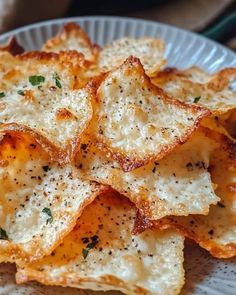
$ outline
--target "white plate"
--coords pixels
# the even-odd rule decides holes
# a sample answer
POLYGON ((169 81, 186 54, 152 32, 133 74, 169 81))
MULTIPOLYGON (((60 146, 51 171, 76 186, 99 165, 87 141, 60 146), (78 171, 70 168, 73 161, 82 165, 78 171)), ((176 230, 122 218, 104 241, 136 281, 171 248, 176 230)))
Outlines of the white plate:
MULTIPOLYGON (((91 37, 93 41, 101 45, 123 36, 130 36, 139 37, 145 35, 164 38, 166 45, 166 56, 168 60, 168 65, 184 68, 196 65, 204 69, 209 72, 213 72, 224 67, 236 66, 236 54, 228 49, 199 35, 177 28, 155 22, 127 18, 113 17, 99 17, 82 17, 62 19, 48 21, 35 24, 11 31, 0 36, 0 43, 5 43, 10 36, 15 36, 21 45, 28 50, 34 50, 39 49, 46 40, 56 34, 59 29, 64 23, 74 21, 83 27, 91 37)), ((236 259, 226 260, 220 260, 214 259, 203 250, 195 246, 187 246, 185 253, 186 285, 181 295, 191 294, 198 295, 236 295, 236 259)), ((32 283, 24 286, 16 286, 14 282, 14 268, 9 265, 0 265, 0 295, 31 295, 35 294, 60 295, 66 295, 105 294, 100 292, 82 291, 68 288, 52 287, 47 287, 32 283)), ((116 292, 109 292, 109 294, 119 294, 116 292)))

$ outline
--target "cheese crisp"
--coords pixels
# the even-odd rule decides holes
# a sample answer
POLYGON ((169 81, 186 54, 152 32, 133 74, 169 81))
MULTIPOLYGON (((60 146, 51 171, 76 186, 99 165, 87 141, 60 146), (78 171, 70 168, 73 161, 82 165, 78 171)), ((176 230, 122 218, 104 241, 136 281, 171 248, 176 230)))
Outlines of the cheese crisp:
POLYGON ((79 172, 73 167, 69 165, 62 167, 50 161, 48 155, 33 139, 28 136, 13 132, 10 134, 5 134, 0 144, 0 176, 1 180, 0 185, 0 262, 16 262, 22 264, 39 259, 46 254, 50 254, 53 249, 62 241, 64 237, 74 226, 78 217, 81 213, 83 208, 95 198, 104 188, 100 185, 89 181, 81 180, 79 172))
POLYGON ((183 71, 179 71, 174 69, 168 69, 158 73, 156 77, 152 79, 152 82, 166 91, 170 95, 190 104, 197 104, 205 107, 209 109, 213 112, 213 115, 221 115, 228 111, 236 108, 236 93, 233 85, 236 81, 236 68, 230 68, 224 69, 213 75, 209 75, 195 68, 183 71))
POLYGON ((86 127, 92 116, 92 107, 90 101, 93 89, 91 86, 80 89, 87 81, 85 77, 81 74, 82 70, 85 65, 83 58, 79 54, 75 52, 56 54, 32 52, 14 58, 9 53, 1 53, 0 68, 1 77, 0 88, 1 97, 0 100, 0 128, 5 129, 28 132, 34 135, 37 139, 42 141, 49 146, 53 146, 52 153, 57 160, 60 158, 57 154, 61 154, 62 161, 69 161, 72 156, 77 144, 80 135, 86 127))
POLYGON ((83 140, 80 146, 80 150, 77 156, 76 164, 80 171, 88 177, 101 183, 108 184, 121 193, 127 196, 139 209, 143 214, 151 219, 158 219, 172 214, 182 216, 192 214, 208 214, 210 204, 216 204, 219 200, 214 191, 210 174, 208 171, 209 163, 212 153, 218 146, 217 142, 209 138, 203 133, 208 131, 204 129, 201 132, 195 133, 189 141, 177 148, 167 157, 158 161, 152 162, 144 166, 129 172, 124 173, 116 162, 109 159, 101 152, 96 149, 89 138, 83 140))
POLYGON ((155 227, 164 229, 169 228, 175 228, 188 237, 196 241, 202 247, 206 249, 214 256, 220 258, 229 258, 236 255, 236 214, 235 210, 236 194, 236 144, 225 139, 225 146, 215 151, 214 156, 212 157, 210 169, 212 177, 212 181, 216 184, 216 192, 220 199, 217 205, 212 206, 207 216, 195 215, 191 215, 187 217, 177 217, 173 216, 151 223, 155 227))
POLYGON ((176 100, 171 99, 160 89, 152 85, 144 72, 143 68, 138 59, 130 57, 121 67, 110 73, 102 82, 97 92, 96 102, 94 107, 95 111, 94 121, 96 138, 100 146, 108 150, 113 158, 120 164, 124 171, 130 171, 151 161, 160 159, 172 150, 178 145, 186 141, 194 130, 198 127, 199 123, 203 117, 209 116, 210 112, 197 106, 190 106, 176 100))
POLYGON ((23 268, 19 268, 16 277, 18 283, 35 280, 48 285, 58 285, 75 287, 96 290, 119 290, 127 294, 152 294, 167 295, 178 294, 184 282, 183 257, 183 238, 174 231, 170 230, 162 232, 147 230, 138 236, 132 235, 133 222, 135 217, 136 210, 134 206, 123 197, 117 195, 111 192, 99 196, 91 205, 89 205, 85 210, 81 217, 78 219, 77 224, 73 231, 66 237, 61 245, 53 251, 51 255, 36 263, 27 266, 23 268))
POLYGON ((162 40, 148 37, 144 37, 139 39, 135 39, 130 37, 126 37, 114 41, 110 44, 106 45, 101 51, 99 57, 99 67, 104 71, 109 71, 119 66, 130 56, 134 56, 139 58, 148 76, 154 76, 166 62, 164 58, 164 52, 165 48, 164 44, 162 40))
POLYGON ((43 51, 50 52, 58 52, 68 50, 75 50, 83 54, 86 60, 93 62, 96 62, 99 52, 99 48, 97 45, 93 44, 92 43, 89 37, 77 24, 73 23, 68 23, 66 24, 65 24, 62 30, 57 36, 53 38, 48 40, 44 45, 42 49, 43 51))

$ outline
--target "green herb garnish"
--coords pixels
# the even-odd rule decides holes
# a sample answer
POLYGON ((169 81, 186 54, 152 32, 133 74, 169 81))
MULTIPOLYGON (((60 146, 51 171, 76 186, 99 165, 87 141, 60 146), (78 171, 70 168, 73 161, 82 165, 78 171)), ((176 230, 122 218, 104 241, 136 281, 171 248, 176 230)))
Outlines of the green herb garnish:
POLYGON ((6 231, 0 227, 0 240, 8 240, 8 237, 6 231))
POLYGON ((47 223, 52 223, 53 221, 53 217, 50 209, 49 208, 45 208, 41 211, 46 214, 47 214, 49 218, 47 219, 46 223, 49 224, 47 223))
POLYGON ((25 94, 24 91, 20 90, 18 90, 17 93, 18 94, 22 96, 26 95, 25 94))
POLYGON ((201 96, 197 96, 199 97, 195 97, 193 101, 194 103, 198 103, 198 102, 201 98, 201 96))
POLYGON ((82 249, 82 254, 84 259, 86 259, 89 253, 89 250, 87 249, 82 249))
POLYGON ((0 92, 0 98, 5 97, 5 93, 4 92, 0 92))
POLYGON ((33 75, 35 76, 30 76, 29 78, 29 82, 34 86, 35 86, 39 85, 45 81, 45 77, 41 76, 33 75))
MULTIPOLYGON (((82 251, 83 258, 86 259, 88 255, 90 250, 94 248, 98 243, 99 239, 97 235, 95 235, 91 237, 90 240, 91 241, 87 244, 86 248, 83 248, 82 251)), ((89 239, 89 238, 85 238, 88 239, 89 239)), ((82 240, 84 241, 83 238, 82 240)))
POLYGON ((62 85, 61 84, 59 75, 56 73, 53 74, 53 78, 55 81, 55 83, 58 88, 62 88, 62 85))

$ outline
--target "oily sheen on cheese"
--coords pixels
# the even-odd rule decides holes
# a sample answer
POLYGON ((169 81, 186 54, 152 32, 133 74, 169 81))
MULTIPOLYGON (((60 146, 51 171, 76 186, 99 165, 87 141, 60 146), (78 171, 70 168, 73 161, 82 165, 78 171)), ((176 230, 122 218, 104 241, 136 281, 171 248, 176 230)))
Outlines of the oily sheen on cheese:
POLYGON ((83 58, 79 54, 75 52, 56 54, 33 52, 13 58, 9 53, 1 53, 0 70, 2 77, 0 83, 0 91, 2 94, 0 100, 0 129, 5 129, 28 132, 32 134, 49 146, 54 146, 50 150, 56 154, 55 158, 60 161, 60 153, 62 161, 70 160, 77 143, 79 135, 83 132, 92 116, 92 108, 91 103, 92 87, 80 88, 87 82, 87 78, 81 74, 82 70, 85 66, 83 58))
POLYGON ((96 198, 96 200, 85 209, 82 215, 78 220, 75 228, 64 240, 62 244, 54 250, 52 254, 38 262, 18 269, 16 277, 18 283, 35 280, 48 285, 58 285, 75 287, 96 290, 119 290, 127 294, 152 294, 167 295, 178 294, 184 282, 183 257, 183 238, 173 230, 169 230, 163 232, 147 230, 138 236, 133 235, 132 231, 136 210, 134 206, 123 197, 113 192, 109 192, 96 198))

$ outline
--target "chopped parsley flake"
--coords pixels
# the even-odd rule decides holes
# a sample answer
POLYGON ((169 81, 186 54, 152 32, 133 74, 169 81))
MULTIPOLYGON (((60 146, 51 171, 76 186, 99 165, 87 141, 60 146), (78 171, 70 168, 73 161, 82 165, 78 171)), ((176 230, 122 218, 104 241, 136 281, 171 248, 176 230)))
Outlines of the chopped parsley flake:
POLYGON ((0 240, 7 240, 8 238, 6 231, 0 227, 0 240))
POLYGON ((87 249, 82 249, 82 254, 84 259, 86 259, 89 253, 89 250, 87 249))
POLYGON ((47 219, 46 223, 49 224, 47 223, 52 223, 53 221, 53 217, 50 209, 49 208, 45 208, 41 211, 46 214, 47 214, 49 218, 47 219))
POLYGON ((4 92, 0 92, 0 98, 5 97, 5 93, 4 92))
POLYGON ((198 103, 201 98, 201 96, 197 96, 199 97, 195 97, 193 101, 194 103, 198 103))
POLYGON ((56 73, 53 74, 53 78, 55 81, 55 83, 58 88, 62 88, 62 85, 61 84, 59 75, 56 73))
POLYGON ((20 90, 18 90, 17 93, 18 94, 22 96, 26 95, 25 94, 24 91, 20 90))
POLYGON ((45 81, 45 77, 38 75, 40 76, 35 75, 34 76, 30 76, 29 78, 29 82, 30 82, 32 86, 36 86, 39 85, 45 81))
POLYGON ((83 248, 82 251, 83 258, 86 259, 88 255, 90 250, 92 249, 98 244, 99 240, 98 236, 96 235, 92 236, 89 240, 89 238, 83 238, 82 239, 83 242, 85 242, 85 239, 87 240, 86 241, 90 241, 89 242, 86 247, 87 248, 83 248))

